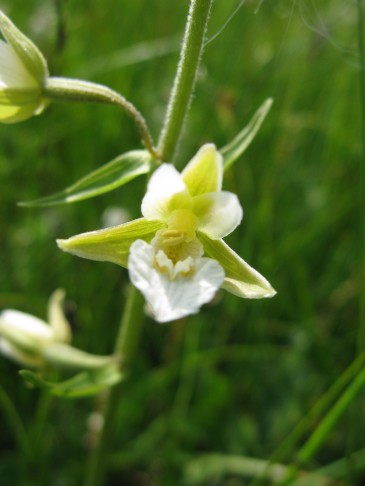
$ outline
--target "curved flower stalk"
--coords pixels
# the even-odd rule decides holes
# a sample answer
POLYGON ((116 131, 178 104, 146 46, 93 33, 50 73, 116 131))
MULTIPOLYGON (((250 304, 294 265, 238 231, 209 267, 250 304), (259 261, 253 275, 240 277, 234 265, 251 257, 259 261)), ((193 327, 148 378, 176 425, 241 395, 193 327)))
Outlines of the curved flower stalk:
POLYGON ((63 250, 85 258, 112 262, 128 268, 131 281, 142 293, 148 302, 154 319, 159 322, 168 322, 199 311, 200 307, 212 299, 217 289, 221 287, 240 297, 249 298, 272 297, 276 293, 267 280, 238 256, 222 239, 233 231, 241 221, 243 212, 237 197, 233 194, 222 190, 223 166, 222 157, 213 144, 205 144, 180 174, 171 164, 163 164, 152 175, 141 208, 142 218, 114 227, 77 235, 66 240, 58 240, 59 247, 63 250))
POLYGON ((28 119, 34 115, 40 114, 46 108, 47 103, 43 96, 43 91, 45 83, 49 75, 47 63, 44 57, 35 44, 20 31, 10 20, 4 13, 0 11, 0 30, 6 42, 0 39, 0 122, 7 123, 13 123, 28 119))
POLYGON ((98 356, 86 353, 69 345, 71 338, 71 329, 62 309, 62 304, 64 297, 64 291, 59 289, 52 294, 49 300, 48 313, 48 323, 34 316, 12 309, 1 311, 0 316, 0 353, 21 364, 31 367, 43 367, 48 364, 64 368, 78 368, 87 370, 101 368, 115 361, 115 357, 103 356, 98 356))
POLYGON ((46 106, 52 101, 77 102, 93 102, 110 104, 117 106, 133 119, 137 129, 146 148, 153 157, 159 157, 154 147, 151 134, 144 118, 134 105, 120 94, 109 88, 99 84, 81 80, 65 78, 50 77, 47 62, 35 44, 20 31, 0 9, 0 31, 7 42, 0 39, 0 122, 7 123, 16 123, 42 113, 46 106))

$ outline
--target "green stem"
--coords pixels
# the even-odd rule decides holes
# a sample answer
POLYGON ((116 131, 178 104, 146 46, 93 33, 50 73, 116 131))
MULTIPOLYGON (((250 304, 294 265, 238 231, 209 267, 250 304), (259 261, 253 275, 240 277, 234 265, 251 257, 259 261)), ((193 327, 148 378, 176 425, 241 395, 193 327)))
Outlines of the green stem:
POLYGON ((153 140, 145 120, 141 113, 136 108, 136 107, 119 93, 103 85, 82 80, 56 77, 51 77, 47 79, 44 89, 44 94, 45 98, 54 101, 89 102, 106 103, 115 105, 119 107, 129 116, 133 119, 146 148, 154 158, 159 158, 153 144, 153 140))
POLYGON ((310 437, 300 450, 297 457, 299 464, 306 464, 313 457, 336 424, 341 416, 348 408, 355 398, 365 385, 365 370, 362 370, 356 377, 345 393, 341 396, 310 437))
POLYGON ((361 127, 360 136, 362 143, 362 152, 360 160, 360 172, 359 176, 360 180, 360 209, 359 214, 361 219, 360 224, 360 256, 361 274, 359 314, 359 321, 358 340, 357 344, 359 353, 363 351, 365 347, 365 259, 365 221, 363 215, 365 204, 365 48, 364 39, 365 35, 364 18, 364 9, 363 0, 357 0, 358 32, 358 47, 360 58, 359 80, 360 82, 360 105, 361 127))
POLYGON ((205 35, 211 7, 213 0, 191 0, 190 9, 181 51, 180 58, 167 110, 163 127, 158 145, 158 151, 163 161, 171 161, 176 151, 181 135, 185 118, 191 102, 191 96, 194 88, 204 44, 205 35))
POLYGON ((277 461, 282 461, 286 460, 297 444, 318 419, 334 401, 364 365, 365 360, 365 356, 363 353, 353 361, 330 387, 320 398, 303 419, 298 424, 278 449, 270 460, 277 461))
MULTIPOLYGON (((143 309, 142 298, 138 291, 130 284, 128 290, 127 298, 115 347, 115 354, 121 357, 121 366, 124 373, 128 371, 128 369, 132 362, 137 346, 143 322, 142 309, 143 309)), ((110 390, 107 395, 105 400, 103 413, 104 421, 103 427, 96 447, 91 457, 88 473, 85 484, 88 486, 95 486, 104 484, 104 478, 106 470, 106 458, 113 430, 115 412, 117 408, 124 385, 123 381, 110 390)))
POLYGON ((141 316, 142 298, 140 293, 130 283, 128 290, 126 304, 119 331, 117 338, 115 350, 117 354, 119 352, 122 358, 122 366, 125 367, 130 365, 131 358, 133 357, 137 347, 140 332, 141 316), (134 325, 130 323, 135 321, 136 321, 134 325))
MULTIPOLYGON (((54 398, 48 391, 42 390, 39 396, 36 413, 33 422, 32 426, 28 432, 32 444, 31 453, 31 462, 33 470, 33 474, 36 474, 37 479, 41 485, 49 472, 50 462, 50 458, 53 452, 50 446, 48 434, 44 433, 48 423, 49 415, 54 398)), ((57 371, 54 377, 58 376, 57 371)))
POLYGON ((2 386, 0 386, 0 407, 3 411, 5 419, 9 427, 13 432, 22 459, 28 460, 30 455, 30 448, 28 438, 22 421, 17 411, 8 395, 2 386))
MULTIPOLYGON (((185 117, 189 106, 203 47, 205 33, 211 6, 214 0, 191 0, 191 5, 177 71, 163 127, 161 133, 157 154, 150 143, 154 155, 161 160, 167 160, 171 159, 176 150, 181 134, 185 117)), ((120 355, 123 371, 131 365, 140 335, 142 323, 142 307, 141 296, 134 287, 130 285, 128 296, 116 343, 115 354, 120 355)), ((106 453, 113 430, 115 411, 119 403, 120 395, 124 382, 110 390, 106 398, 104 413, 104 425, 98 443, 91 460, 86 482, 86 486, 95 486, 103 484, 106 470, 106 453)), ((135 108, 131 105, 118 94, 104 87, 90 83, 90 101, 105 101, 118 104, 130 114, 135 120, 139 120, 137 125, 145 136, 147 128, 143 119, 136 117, 135 108)), ((73 80, 73 87, 67 79, 64 86, 67 91, 68 99, 77 101, 81 97, 85 100, 88 83, 73 80)), ((61 82, 58 78, 51 78, 46 88, 46 93, 55 99, 61 82)), ((59 93, 59 98, 64 100, 66 92, 61 89, 59 93)))

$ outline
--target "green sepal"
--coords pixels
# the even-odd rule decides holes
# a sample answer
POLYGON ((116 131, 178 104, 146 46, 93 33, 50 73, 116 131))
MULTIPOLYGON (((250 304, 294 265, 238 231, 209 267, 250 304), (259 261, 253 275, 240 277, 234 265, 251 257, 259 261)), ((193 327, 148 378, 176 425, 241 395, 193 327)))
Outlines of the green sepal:
POLYGON ((98 394, 104 390, 117 384, 123 379, 123 375, 116 365, 110 365, 105 367, 94 370, 85 371, 80 373, 65 381, 56 383, 43 380, 39 374, 28 370, 20 370, 19 373, 26 383, 34 387, 43 389, 52 395, 63 398, 72 399, 87 397, 93 395, 98 394))
POLYGON ((66 252, 68 252, 80 257, 98 261, 108 261, 126 267, 128 261, 129 249, 132 243, 137 239, 141 239, 149 242, 158 230, 164 227, 164 223, 159 221, 149 221, 144 218, 140 218, 118 226, 80 234, 72 237, 66 240, 57 240, 58 247, 66 252))
POLYGON ((69 323, 65 316, 63 309, 63 304, 65 296, 65 291, 62 289, 58 289, 54 291, 49 299, 48 306, 48 322, 52 329, 53 330, 54 340, 60 342, 67 343, 71 342, 72 336, 71 328, 69 323))
POLYGON ((195 155, 181 173, 183 180, 187 187, 191 196, 199 195, 212 192, 216 192, 221 191, 223 174, 222 165, 222 156, 217 150, 214 144, 204 144, 195 155))
POLYGON ((274 296, 276 292, 265 278, 258 272, 249 265, 241 258, 222 240, 213 240, 202 233, 199 233, 198 237, 200 241, 204 246, 205 254, 209 257, 217 261, 223 268, 225 272, 225 279, 222 288, 239 297, 255 299, 270 297, 274 296))
POLYGON ((0 122, 8 124, 16 123, 27 119, 35 115, 41 114, 46 107, 48 102, 42 99, 40 90, 27 88, 7 88, 1 89, 0 87, 0 122))
MULTIPOLYGON (((0 105, 9 106, 13 106, 24 107, 29 105, 33 107, 33 112, 40 103, 40 97, 39 95, 39 99, 35 94, 36 89, 32 88, 0 88, 0 105)), ((40 90, 38 94, 40 95, 40 90)))
POLYGON ((43 55, 34 43, 20 31, 4 13, 0 10, 0 29, 4 37, 11 46, 22 61, 30 74, 43 86, 45 79, 49 74, 47 63, 43 55))
POLYGON ((51 365, 58 368, 68 368, 86 370, 101 368, 116 361, 115 356, 102 356, 91 354, 63 343, 52 343, 44 347, 42 354, 45 361, 51 365))
POLYGON ((109 192, 129 182, 133 179, 150 171, 152 163, 152 156, 145 150, 137 150, 122 154, 108 163, 85 176, 64 190, 53 195, 37 199, 33 201, 19 202, 20 206, 30 207, 43 206, 50 206, 62 204, 72 203, 90 198, 109 192))
POLYGON ((246 127, 228 144, 219 150, 223 157, 224 162, 224 170, 226 170, 241 156, 251 143, 256 135, 271 107, 273 102, 273 98, 268 98, 259 108, 255 113, 246 127))

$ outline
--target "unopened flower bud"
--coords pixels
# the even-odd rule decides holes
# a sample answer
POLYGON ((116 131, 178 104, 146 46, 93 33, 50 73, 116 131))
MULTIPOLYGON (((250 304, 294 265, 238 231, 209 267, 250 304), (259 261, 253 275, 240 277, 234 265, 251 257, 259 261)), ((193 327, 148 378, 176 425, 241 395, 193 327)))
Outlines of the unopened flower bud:
POLYGON ((35 44, 20 31, 10 20, 4 13, 0 11, 0 30, 5 40, 0 40, 0 122, 7 123, 13 123, 27 119, 42 112, 47 104, 43 96, 44 85, 49 75, 47 63, 44 57, 35 44))
POLYGON ((59 289, 52 294, 49 300, 49 324, 42 320, 34 316, 12 309, 2 311, 0 314, 0 352, 14 360, 28 366, 36 367, 44 365, 46 361, 44 354, 46 348, 56 343, 68 343, 71 338, 71 333, 69 325, 63 313, 62 306, 64 295, 64 291, 59 289))

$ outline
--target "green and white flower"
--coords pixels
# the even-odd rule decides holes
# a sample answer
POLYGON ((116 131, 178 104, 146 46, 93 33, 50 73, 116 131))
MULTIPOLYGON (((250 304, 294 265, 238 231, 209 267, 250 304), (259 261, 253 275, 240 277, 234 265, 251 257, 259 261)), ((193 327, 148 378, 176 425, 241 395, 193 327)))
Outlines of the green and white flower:
POLYGON ((276 293, 267 280, 238 256, 222 239, 233 231, 241 221, 243 213, 240 203, 234 194, 222 190, 223 168, 222 157, 213 144, 205 144, 180 174, 171 164, 162 164, 151 177, 141 208, 144 217, 115 227, 77 235, 66 240, 58 240, 59 247, 63 250, 85 258, 112 262, 128 268, 131 281, 142 292, 148 303, 155 320, 159 322, 168 322, 199 311, 200 307, 211 300, 220 286, 239 297, 250 298, 272 297, 276 293))
POLYGON ((80 350, 69 345, 71 338, 71 330, 62 308, 62 304, 64 297, 64 291, 60 289, 52 294, 49 300, 48 311, 48 323, 32 315, 12 309, 5 310, 0 313, 0 353, 23 365, 31 367, 42 367, 49 365, 64 368, 75 368, 85 370, 99 369, 115 361, 115 357, 93 355, 80 350))
POLYGON ((5 41, 0 39, 0 122, 7 123, 15 123, 29 118, 42 112, 47 104, 43 96, 43 92, 46 81, 49 75, 47 63, 43 55, 31 40, 24 35, 10 20, 4 13, 0 11, 0 29, 5 41))

